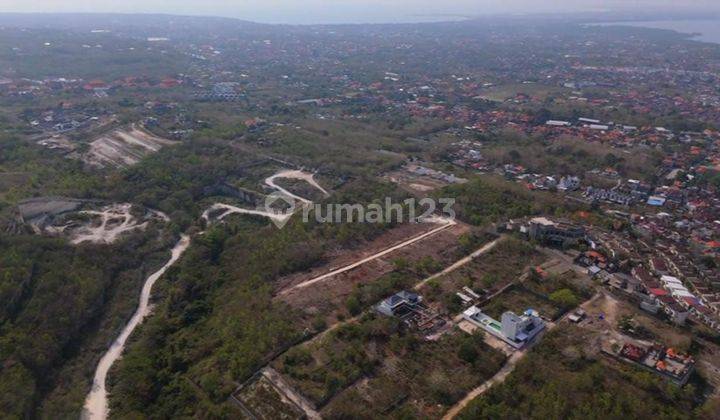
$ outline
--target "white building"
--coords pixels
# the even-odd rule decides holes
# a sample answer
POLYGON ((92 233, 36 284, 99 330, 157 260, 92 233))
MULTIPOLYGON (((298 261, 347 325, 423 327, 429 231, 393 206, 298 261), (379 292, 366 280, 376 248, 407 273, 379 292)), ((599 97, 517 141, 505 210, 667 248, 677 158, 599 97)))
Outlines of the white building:
POLYGON ((463 313, 463 318, 477 326, 481 327, 487 332, 507 343, 514 348, 519 349, 524 347, 531 342, 539 333, 545 329, 545 325, 537 312, 531 309, 526 310, 524 314, 519 316, 512 312, 508 311, 503 314, 500 322, 485 314, 476 306, 472 306, 463 313))
POLYGON ((550 126, 561 127, 570 127, 571 125, 571 123, 567 121, 549 120, 546 123, 546 125, 550 126))

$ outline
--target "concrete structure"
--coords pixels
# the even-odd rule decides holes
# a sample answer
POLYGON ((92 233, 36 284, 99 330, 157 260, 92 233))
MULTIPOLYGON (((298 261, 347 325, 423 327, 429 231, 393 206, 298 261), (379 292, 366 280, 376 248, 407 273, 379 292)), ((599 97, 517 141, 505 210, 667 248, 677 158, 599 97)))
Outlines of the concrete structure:
POLYGON ((581 182, 579 178, 575 176, 570 176, 566 177, 562 177, 557 187, 558 191, 575 191, 579 189, 581 182))
POLYGON ((503 313, 501 322, 500 322, 485 314, 477 306, 472 306, 463 313, 463 318, 473 324, 482 328, 487 332, 502 340, 514 348, 519 349, 524 347, 531 342, 539 333, 545 329, 545 325, 538 315, 536 311, 528 309, 521 317, 510 311, 503 313))
POLYGON ((409 313, 412 312, 418 308, 422 301, 422 297, 414 293, 406 291, 401 291, 380 302, 376 307, 376 310, 383 315, 390 316, 403 317, 409 313))
POLYGON ((529 231, 530 238, 537 241, 558 246, 574 246, 586 237, 585 230, 579 226, 561 222, 555 222, 543 217, 537 217, 530 220, 529 231))
POLYGON ((572 125, 571 123, 567 121, 549 120, 546 123, 547 126, 562 127, 569 127, 572 125))

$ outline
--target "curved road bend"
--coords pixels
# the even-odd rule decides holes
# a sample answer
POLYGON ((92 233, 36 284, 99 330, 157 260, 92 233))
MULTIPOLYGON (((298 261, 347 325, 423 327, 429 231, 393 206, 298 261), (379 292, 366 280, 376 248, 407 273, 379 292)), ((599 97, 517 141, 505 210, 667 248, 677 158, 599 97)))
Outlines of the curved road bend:
MULTIPOLYGON (((106 380, 108 372, 113 365, 121 356, 128 338, 137 327, 151 311, 149 300, 154 284, 171 266, 177 262, 190 245, 190 237, 183 234, 172 250, 171 257, 166 264, 146 279, 141 292, 139 305, 132 317, 101 359, 96 369, 91 390, 86 399, 81 416, 81 420, 106 420, 109 412, 106 380)), ((286 193, 305 203, 311 202, 301 197, 294 195, 273 183, 274 179, 281 178, 303 179, 327 195, 327 191, 314 180, 313 175, 302 171, 282 171, 264 180, 266 184, 286 193)), ((276 220, 291 215, 280 215, 261 211, 244 209, 220 203, 217 203, 203 213, 203 218, 209 221, 209 214, 210 210, 223 209, 227 211, 219 217, 222 218, 233 213, 253 214, 267 217, 276 220)))
POLYGON ((97 367, 93 382, 92 388, 86 399, 81 419, 86 420, 103 420, 107 418, 108 412, 108 403, 106 385, 106 378, 109 370, 121 355, 129 336, 151 311, 149 300, 153 286, 158 279, 177 261, 190 245, 190 237, 183 234, 172 250, 171 257, 166 264, 147 278, 142 289, 138 308, 128 323, 101 359, 97 367))

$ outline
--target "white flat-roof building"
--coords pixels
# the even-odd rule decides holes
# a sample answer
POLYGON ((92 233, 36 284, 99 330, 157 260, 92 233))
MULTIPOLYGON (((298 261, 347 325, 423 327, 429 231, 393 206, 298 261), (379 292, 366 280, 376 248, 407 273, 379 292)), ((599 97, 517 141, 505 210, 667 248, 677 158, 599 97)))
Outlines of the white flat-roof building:
POLYGON ((567 127, 571 126, 571 123, 567 121, 552 120, 548 120, 546 123, 546 125, 550 126, 563 127, 567 127))
POLYGON ((515 313, 508 311, 503 314, 500 322, 485 314, 476 306, 472 306, 463 313, 463 318, 468 321, 482 328, 487 332, 500 339, 516 349, 522 348, 532 341, 539 333, 545 329, 545 324, 539 316, 537 312, 531 309, 526 310, 522 315, 516 315, 515 313))

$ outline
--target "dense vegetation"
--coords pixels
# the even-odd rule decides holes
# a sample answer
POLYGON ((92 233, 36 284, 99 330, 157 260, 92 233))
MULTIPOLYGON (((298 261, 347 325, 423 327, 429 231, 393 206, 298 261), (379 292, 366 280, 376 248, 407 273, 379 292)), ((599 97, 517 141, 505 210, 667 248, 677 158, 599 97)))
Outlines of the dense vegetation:
MULTIPOLYGON (((608 150, 608 145, 568 137, 553 139, 512 130, 461 130, 486 116, 470 116, 469 111, 497 111, 527 114, 541 127, 547 119, 587 116, 633 124, 699 130, 710 125, 685 114, 643 115, 616 107, 577 105, 561 99, 573 90, 537 80, 538 74, 557 71, 558 48, 538 49, 552 36, 556 44, 581 46, 588 64, 653 67, 657 60, 614 53, 629 29, 602 32, 603 44, 578 42, 577 33, 601 29, 532 24, 502 40, 505 24, 434 24, 421 31, 409 25, 368 28, 359 25, 336 30, 296 27, 276 28, 218 19, 147 16, 46 17, 24 29, 14 28, 22 16, 0 17, 0 97, 0 418, 77 418, 97 360, 134 310, 141 281, 167 258, 167 251, 181 231, 193 235, 191 248, 156 286, 156 313, 133 334, 125 357, 114 366, 110 379, 112 415, 122 418, 236 418, 240 415, 227 399, 236 386, 284 350, 292 348, 277 366, 333 418, 384 417, 435 417, 499 368, 503 356, 486 346, 481 335, 467 335, 454 329, 437 341, 426 341, 394 320, 371 316, 331 332, 327 341, 300 345, 327 327, 324 311, 298 313, 277 299, 278 278, 324 265, 341 251, 365 251, 364 246, 393 224, 325 224, 293 222, 279 232, 260 217, 231 216, 225 224, 209 227, 198 216, 216 200, 251 207, 233 188, 263 196, 263 179, 281 167, 300 167, 315 172, 336 203, 401 202, 404 197, 385 177, 411 161, 471 179, 468 183, 439 189, 435 196, 456 198, 458 218, 478 227, 531 215, 572 216, 582 205, 565 203, 559 194, 535 193, 514 182, 454 166, 448 153, 452 144, 472 138, 483 143, 482 154, 490 164, 518 164, 539 173, 584 175, 589 169, 615 168, 622 176, 651 180, 663 155, 688 155, 690 143, 608 150), (154 226, 107 246, 71 246, 63 240, 31 236, 16 216, 17 203, 25 198, 54 195, 128 203, 162 211, 172 219, 167 227, 154 226), (182 140, 126 169, 86 167, 78 158, 98 135, 131 123, 147 125, 155 134, 182 140), (57 134, 69 139, 77 153, 39 146, 38 141, 57 134), (218 89, 229 89, 242 99, 220 103, 199 98, 218 89), (511 105, 519 92, 542 98, 542 104, 511 105), (487 80, 497 85, 486 92, 488 101, 469 93, 487 80), (96 78, 111 86, 94 92, 83 85, 96 78), (160 88, 157 83, 166 78, 182 80, 180 86, 160 88), (89 122, 80 129, 56 128, 75 120, 89 122), (150 43, 146 38, 168 35, 170 40, 150 43), (67 83, 44 78, 85 78, 67 83), (298 100, 323 97, 315 106, 298 100), (386 71, 402 72, 396 81, 386 71)), ((573 337, 556 333, 524 362, 505 384, 473 403, 464 415, 471 418, 590 417, 651 416, 682 418, 692 413, 695 389, 677 390, 634 370, 612 367, 573 337)), ((462 286, 493 293, 545 259, 530 242, 511 238, 456 272, 429 282, 421 293, 444 314, 456 315, 463 307, 457 292, 462 286)), ((553 319, 588 296, 588 291, 563 278, 550 277, 513 287, 482 308, 492 315, 533 307, 553 319)), ((441 262, 427 256, 411 263, 398 259, 392 272, 358 286, 332 308, 346 318, 368 312, 375 302, 442 269, 455 250, 448 246, 441 262)), ((279 184, 317 202, 324 198, 305 182, 284 180, 279 184)), ((464 254, 474 251, 491 235, 474 232, 458 239, 464 254)), ((720 174, 710 169, 692 181, 699 186, 720 186, 720 174)), ((683 60, 705 65, 693 48, 683 49, 683 60)), ((654 42, 648 52, 660 56, 672 44, 654 42)), ((600 86, 587 92, 594 98, 607 98, 600 86)), ((585 222, 612 220, 591 212, 585 222)))
POLYGON ((456 199, 455 208, 459 219, 478 226, 499 222, 511 218, 517 218, 541 213, 548 214, 564 214, 567 210, 567 206, 563 205, 562 201, 549 194, 531 193, 518 184, 514 184, 500 179, 474 177, 468 183, 453 185, 445 188, 436 195, 443 197, 451 197, 456 199))
POLYGON ((426 340, 416 332, 406 328, 399 320, 370 313, 356 323, 346 324, 309 344, 293 348, 277 363, 280 370, 307 396, 320 406, 327 404, 323 411, 326 418, 387 418, 402 417, 411 418, 434 417, 458 400, 470 389, 498 370, 504 358, 502 354, 486 345, 481 335, 468 335, 459 331, 451 331, 434 341, 426 340), (366 377, 367 382, 359 380, 366 377))
MULTIPOLYGON (((305 223, 295 219, 280 231, 263 221, 240 216, 231 223, 214 227, 204 235, 197 237, 181 262, 169 271, 163 283, 158 285, 159 304, 156 313, 146 324, 112 375, 112 397, 113 413, 121 417, 142 413, 150 416, 167 417, 180 414, 191 416, 201 413, 214 416, 231 415, 233 408, 225 402, 237 382, 246 379, 275 353, 305 337, 305 325, 299 325, 300 316, 290 308, 273 300, 274 280, 283 275, 308 269, 322 262, 326 251, 342 247, 354 247, 382 232, 388 226, 368 224, 327 224, 305 223)), ((338 194, 338 200, 353 197, 361 202, 394 192, 381 184, 364 183, 362 188, 352 184, 338 194)))
POLYGON ((74 395, 65 400, 63 388, 74 386, 82 389, 88 386, 87 375, 97 361, 97 355, 83 352, 87 346, 105 347, 117 329, 134 310, 132 302, 137 296, 141 282, 146 272, 156 266, 159 260, 164 257, 169 237, 159 241, 155 232, 135 235, 121 244, 112 246, 71 246, 61 240, 26 236, 0 237, 0 367, 0 412, 21 418, 38 414, 41 401, 52 391, 58 400, 53 402, 53 413, 77 413, 84 395, 74 395), (69 364, 82 360, 73 370, 64 372, 62 382, 58 382, 59 372, 69 364))

